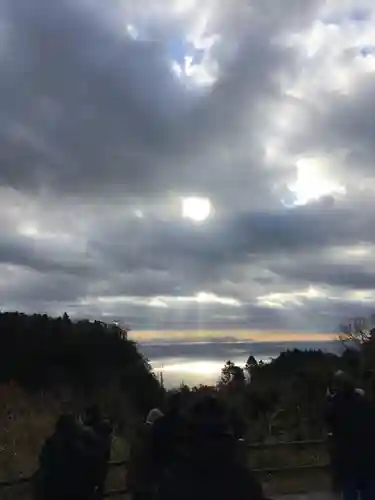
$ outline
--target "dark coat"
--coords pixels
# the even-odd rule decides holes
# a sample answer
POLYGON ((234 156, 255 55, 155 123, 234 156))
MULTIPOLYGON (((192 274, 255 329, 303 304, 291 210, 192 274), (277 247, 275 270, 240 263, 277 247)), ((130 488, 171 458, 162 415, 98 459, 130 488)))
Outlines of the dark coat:
POLYGON ((45 441, 39 459, 39 470, 36 477, 35 496, 38 500, 86 500, 91 499, 97 485, 98 460, 101 449, 94 432, 77 428, 75 432, 67 435, 57 432, 45 441))
POLYGON ((155 480, 155 467, 151 451, 151 439, 152 425, 144 422, 137 430, 131 444, 129 462, 127 470, 127 485, 133 493, 142 494, 153 490, 153 484, 155 480))
POLYGON ((238 460, 235 437, 227 431, 225 427, 220 425, 210 424, 208 425, 193 425, 188 429, 187 453, 184 461, 179 462, 171 469, 170 474, 160 486, 158 500, 206 500, 212 498, 216 500, 264 500, 262 487, 249 470, 238 460))
POLYGON ((365 397, 352 390, 338 393, 331 398, 327 405, 327 411, 326 415, 328 428, 331 434, 330 439, 330 449, 335 474, 342 479, 354 479, 359 480, 373 477, 375 473, 375 412, 372 403, 365 397))
POLYGON ((183 453, 186 437, 186 425, 184 419, 177 413, 169 413, 155 421, 151 429, 150 442, 152 458, 155 463, 161 468, 164 468, 175 462, 178 457, 183 453))

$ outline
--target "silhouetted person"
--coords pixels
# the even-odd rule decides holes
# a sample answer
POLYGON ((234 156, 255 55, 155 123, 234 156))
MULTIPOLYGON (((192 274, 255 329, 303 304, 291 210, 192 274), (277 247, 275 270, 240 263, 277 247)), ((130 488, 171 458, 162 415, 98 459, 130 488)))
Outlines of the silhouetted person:
POLYGON ((102 420, 96 427, 96 433, 99 439, 98 459, 96 477, 96 490, 95 499, 99 500, 103 498, 108 470, 111 452, 112 436, 113 430, 112 426, 108 420, 102 420))
POLYGON ((148 414, 145 421, 137 430, 131 447, 129 465, 127 471, 127 484, 131 491, 133 500, 146 500, 154 498, 158 476, 158 469, 154 461, 152 451, 152 427, 157 420, 164 416, 160 409, 154 408, 148 414))
POLYGON ((98 405, 94 404, 85 409, 82 419, 83 425, 85 426, 87 435, 86 434, 87 439, 91 439, 92 449, 93 456, 89 458, 94 462, 92 464, 94 480, 96 485, 95 498, 100 499, 103 497, 106 479, 108 471, 108 464, 110 459, 112 436, 113 431, 112 426, 108 420, 103 419, 101 411, 98 405))
MULTIPOLYGON (((341 483, 338 468, 336 463, 337 461, 337 451, 333 439, 332 430, 328 427, 327 441, 327 445, 330 462, 331 489, 334 494, 341 494, 341 483)), ((334 395, 333 387, 332 385, 327 388, 326 397, 326 405, 328 409, 328 413, 332 403, 334 395)))
POLYGON ((229 412, 229 418, 230 424, 233 430, 234 434, 237 439, 243 439, 246 433, 247 429, 246 423, 244 419, 236 408, 232 408, 229 412))
POLYGON ((95 430, 98 425, 102 422, 102 418, 101 411, 99 406, 95 404, 93 404, 85 409, 85 410, 82 417, 82 421, 85 426, 90 427, 95 430))
POLYGON ((224 412, 220 407, 219 403, 212 398, 206 398, 194 406, 189 419, 187 435, 187 452, 185 461, 175 465, 172 469, 170 475, 161 483, 158 495, 158 500, 205 500, 209 499, 222 500, 260 500, 264 499, 261 485, 238 459, 237 441, 224 412))
POLYGON ((185 420, 182 414, 182 397, 181 393, 176 393, 171 395, 168 401, 166 414, 155 421, 151 430, 151 449, 152 459, 159 471, 167 471, 170 465, 178 459, 182 452, 184 444, 185 420))
POLYGON ((375 468, 375 414, 373 406, 361 392, 357 390, 351 378, 345 373, 340 371, 334 375, 333 392, 327 406, 327 422, 330 435, 330 442, 333 472, 336 480, 345 500, 355 500, 359 497, 363 500, 374 500, 375 496, 374 472, 375 468))
POLYGON ((72 415, 67 414, 61 416, 57 422, 54 434, 46 440, 41 452, 39 459, 39 470, 37 475, 35 495, 38 500, 87 500, 91 499, 94 490, 94 486, 91 480, 92 448, 87 445, 87 439, 82 430, 72 415))

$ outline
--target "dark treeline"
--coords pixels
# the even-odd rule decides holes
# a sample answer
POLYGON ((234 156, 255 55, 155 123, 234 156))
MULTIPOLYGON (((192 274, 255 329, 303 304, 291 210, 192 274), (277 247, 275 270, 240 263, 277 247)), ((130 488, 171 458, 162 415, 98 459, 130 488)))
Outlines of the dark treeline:
POLYGON ((108 325, 102 322, 85 320, 73 322, 66 313, 60 318, 52 318, 46 315, 28 315, 17 312, 0 313, 0 383, 13 382, 29 390, 52 389, 59 387, 71 387, 75 389, 94 393, 99 388, 104 388, 115 384, 126 392, 132 401, 139 409, 144 411, 157 402, 160 395, 160 387, 147 361, 138 351, 134 342, 127 339, 127 332, 114 324, 108 325))
POLYGON ((324 411, 328 389, 332 381, 333 374, 338 370, 343 370, 353 378, 358 387, 364 389, 369 398, 375 399, 374 371, 375 363, 375 329, 342 338, 343 351, 341 356, 319 350, 287 350, 268 363, 259 362, 250 354, 244 370, 229 360, 224 366, 217 386, 213 387, 201 386, 190 389, 184 385, 181 389, 188 399, 205 392, 214 392, 225 401, 226 405, 244 420, 243 424, 249 439, 254 441, 271 440, 288 440, 321 439, 325 434, 324 411))
MULTIPOLYGON (((151 407, 163 405, 163 391, 148 362, 138 351, 135 343, 127 339, 127 332, 116 325, 95 321, 72 321, 67 314, 57 318, 51 318, 46 315, 28 315, 16 312, 0 313, 0 384, 12 382, 30 391, 51 390, 68 387, 91 395, 94 401, 99 389, 116 387, 115 402, 120 398, 122 390, 143 416, 151 407)), ((255 440, 272 438, 299 439, 319 437, 325 432, 322 414, 328 386, 335 371, 341 369, 352 375, 359 387, 363 388, 370 397, 374 397, 375 329, 364 332, 360 331, 353 335, 344 335, 342 356, 314 350, 301 351, 297 349, 283 352, 269 363, 263 363, 250 356, 244 369, 228 361, 224 367, 218 384, 214 387, 181 388, 189 402, 203 392, 214 392, 225 400, 226 405, 245 420, 244 424, 250 433, 249 438, 255 440)))

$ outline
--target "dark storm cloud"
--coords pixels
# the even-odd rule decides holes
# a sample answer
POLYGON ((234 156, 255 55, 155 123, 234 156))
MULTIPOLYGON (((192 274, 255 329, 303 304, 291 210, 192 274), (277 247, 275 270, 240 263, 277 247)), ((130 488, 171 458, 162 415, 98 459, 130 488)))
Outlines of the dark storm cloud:
MULTIPOLYGON (((2 127, 1 135, 1 181, 16 187, 38 190, 41 185, 60 191, 72 191, 89 194, 93 192, 165 193, 167 189, 206 192, 220 200, 231 201, 249 188, 254 199, 270 198, 270 187, 276 180, 260 166, 263 154, 253 130, 263 128, 268 120, 260 108, 266 100, 281 97, 277 74, 293 66, 292 52, 273 42, 271 38, 284 30, 290 19, 286 14, 278 24, 259 24, 259 16, 265 17, 271 13, 255 5, 246 31, 242 30, 240 42, 232 57, 222 61, 221 77, 204 98, 196 99, 177 84, 169 68, 164 44, 167 34, 160 40, 135 41, 126 36, 126 24, 131 21, 132 9, 123 9, 112 2, 108 4, 108 11, 122 18, 122 28, 104 21, 98 14, 103 7, 96 1, 86 8, 67 0, 56 6, 45 0, 34 0, 24 5, 19 2, 7 2, 5 10, 10 29, 1 88, 2 127), (246 129, 246 149, 244 153, 244 133, 246 129), (251 190, 254 181, 258 190, 251 190), (234 167, 236 175, 230 173, 234 167)), ((293 8, 292 12, 302 19, 309 10, 293 8)), ((221 45, 234 40, 234 33, 229 30, 221 45)), ((228 11, 236 19, 235 7, 228 11)), ((221 61, 219 43, 217 58, 221 61)))
POLYGON ((141 220, 125 226, 119 222, 112 227, 105 228, 96 241, 94 234, 91 243, 91 249, 108 256, 110 261, 126 268, 148 268, 157 271, 166 271, 175 265, 181 269, 182 260, 186 265, 196 269, 200 273, 228 264, 245 262, 252 258, 277 253, 295 253, 337 245, 350 245, 360 241, 374 242, 374 237, 371 230, 375 221, 371 214, 364 216, 360 213, 321 204, 274 212, 237 213, 229 217, 217 217, 205 225, 195 226, 188 222, 180 221, 141 220))
MULTIPOLYGON (((304 150, 314 151, 327 154, 333 158, 331 168, 335 177, 345 183, 349 190, 356 190, 359 183, 371 182, 374 175, 373 161, 375 150, 374 136, 375 132, 375 93, 373 83, 373 74, 369 73, 360 80, 349 95, 338 93, 331 93, 326 99, 324 109, 320 110, 316 109, 311 111, 309 118, 309 133, 306 135, 307 130, 301 131, 297 136, 294 145, 300 152, 304 150), (340 159, 335 161, 335 154, 340 159)), ((352 54, 351 60, 359 55, 352 54)))
MULTIPOLYGON (((208 278, 211 271, 215 274, 216 267, 246 262, 250 258, 275 254, 299 253, 339 245, 345 246, 360 242, 375 242, 371 229, 375 221, 370 214, 364 217, 358 212, 331 208, 323 206, 303 207, 281 212, 264 212, 235 215, 229 218, 218 217, 205 225, 195 226, 190 223, 142 219, 129 222, 120 220, 110 227, 110 220, 106 219, 100 225, 94 226, 88 240, 83 248, 77 248, 75 240, 65 241, 61 238, 29 237, 3 231, 0 240, 0 261, 32 267, 39 271, 52 270, 76 274, 94 273, 97 266, 108 272, 115 271, 131 279, 130 273, 138 272, 139 290, 131 290, 131 295, 140 295, 142 287, 148 282, 159 282, 164 279, 176 288, 178 284, 168 272, 174 268, 183 272, 183 265, 201 275, 206 270, 208 278)), ((155 295, 158 291, 145 288, 145 295, 155 295)), ((161 295, 167 294, 167 290, 159 290, 161 295)), ((330 271, 326 267, 322 272, 330 271)), ((334 266, 334 261, 328 264, 334 266)))
POLYGON ((48 311, 52 304, 57 304, 59 311, 63 303, 65 307, 85 296, 87 283, 78 277, 50 272, 40 273, 18 266, 6 266, 2 265, 0 269, 2 278, 0 285, 0 300, 3 308, 17 309, 19 304, 23 304, 23 308, 40 312, 48 311))
POLYGON ((345 263, 338 264, 333 262, 328 263, 324 262, 313 262, 307 267, 300 264, 288 267, 283 269, 282 266, 274 266, 274 270, 280 275, 284 275, 289 280, 303 281, 307 283, 318 283, 345 288, 365 290, 373 290, 375 286, 375 270, 362 265, 345 263))
POLYGON ((323 299, 313 300, 304 307, 301 312, 305 317, 305 324, 309 322, 311 326, 315 324, 317 329, 326 330, 340 334, 340 325, 351 322, 357 317, 370 318, 374 311, 372 300, 363 301, 363 300, 350 300, 344 297, 341 299, 331 300, 323 299))
POLYGON ((60 242, 51 242, 40 240, 36 240, 22 236, 16 236, 13 234, 6 234, 2 233, 0 239, 0 264, 9 264, 28 267, 41 272, 56 272, 75 275, 85 275, 95 272, 95 265, 92 261, 91 264, 89 255, 79 255, 69 245, 64 245, 60 242))
MULTIPOLYGON (((132 21, 132 8, 122 8, 113 2, 108 3, 107 12, 99 2, 91 2, 91 8, 66 0, 55 6, 45 0, 34 0, 26 5, 16 2, 6 2, 4 12, 9 28, 1 89, 1 178, 4 183, 23 189, 53 188, 56 192, 73 191, 87 195, 93 192, 154 193, 164 195, 167 189, 204 192, 231 204, 250 188, 254 202, 271 198, 269 186, 276 181, 271 174, 260 167, 263 153, 252 130, 263 126, 265 114, 258 109, 263 101, 281 96, 277 73, 293 64, 292 53, 271 42, 272 37, 284 30, 293 16, 301 19, 308 16, 307 4, 303 10, 292 3, 291 15, 264 23, 275 10, 253 5, 251 14, 241 19, 246 30, 230 24, 230 20, 239 22, 240 2, 226 10, 224 39, 217 49, 217 59, 222 62, 221 77, 205 97, 197 100, 178 85, 169 70, 164 44, 168 31, 158 40, 149 36, 145 41, 135 41, 126 36, 126 23, 132 21), (223 59, 221 47, 235 40, 238 47, 231 56, 223 59), (108 21, 114 16, 122 21, 114 25, 108 21), (249 129, 246 139, 246 154, 244 150, 244 129, 249 129), (241 35, 239 43, 234 34, 241 35), (251 189, 255 181, 257 190, 251 189)), ((219 25, 223 27, 222 10, 217 6, 219 25)), ((170 30, 173 23, 163 18, 164 25, 170 30)))
POLYGON ((11 33, 7 50, 10 55, 5 64, 4 77, 1 84, 2 108, 2 180, 17 187, 32 187, 36 189, 44 183, 58 190, 64 189, 91 192, 106 185, 130 183, 132 188, 144 191, 146 183, 156 183, 158 176, 153 177, 155 157, 164 151, 173 133, 173 115, 170 110, 176 111, 184 97, 173 83, 163 53, 155 42, 138 43, 112 33, 88 11, 81 11, 67 0, 54 5, 44 0, 35 0, 26 4, 9 1, 7 10, 11 33))
POLYGON ((66 243, 23 236, 14 237, 3 235, 0 245, 0 257, 3 263, 34 269, 35 275, 26 282, 21 281, 19 292, 16 285, 5 291, 9 300, 32 300, 35 287, 35 299, 47 302, 65 301, 67 307, 71 309, 69 298, 89 298, 84 310, 94 316, 107 314, 121 318, 140 329, 186 329, 204 324, 208 328, 220 328, 224 323, 227 327, 260 328, 266 324, 282 328, 319 329, 332 326, 331 317, 328 321, 320 321, 308 314, 312 300, 307 300, 302 310, 294 314, 290 308, 273 310, 256 304, 256 296, 278 291, 282 293, 314 283, 321 283, 333 286, 371 289, 373 271, 354 264, 335 262, 335 256, 323 254, 334 245, 348 245, 359 241, 372 241, 370 220, 360 225, 360 218, 346 211, 334 210, 321 212, 316 206, 291 210, 282 214, 263 213, 238 216, 230 220, 218 221, 203 228, 157 221, 140 221, 135 225, 125 223, 123 233, 117 227, 93 226, 92 238, 96 232, 96 242, 88 240, 81 250, 76 250, 74 238, 66 243), (237 298, 247 305, 239 308, 224 304, 166 303, 166 307, 151 307, 139 301, 158 296, 193 296, 203 290, 237 298), (108 297, 139 297, 134 302, 95 303, 95 296, 108 297), (244 275, 243 269, 250 261, 255 266, 250 275, 244 275), (310 257, 315 247, 317 252, 316 259, 310 257))

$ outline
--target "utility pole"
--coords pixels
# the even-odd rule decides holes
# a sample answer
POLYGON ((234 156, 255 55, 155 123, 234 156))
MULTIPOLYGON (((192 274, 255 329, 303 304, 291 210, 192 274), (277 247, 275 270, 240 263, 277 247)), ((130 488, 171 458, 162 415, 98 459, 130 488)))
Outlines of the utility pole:
POLYGON ((161 388, 164 390, 164 382, 163 369, 163 365, 161 365, 160 376, 159 376, 161 388))

